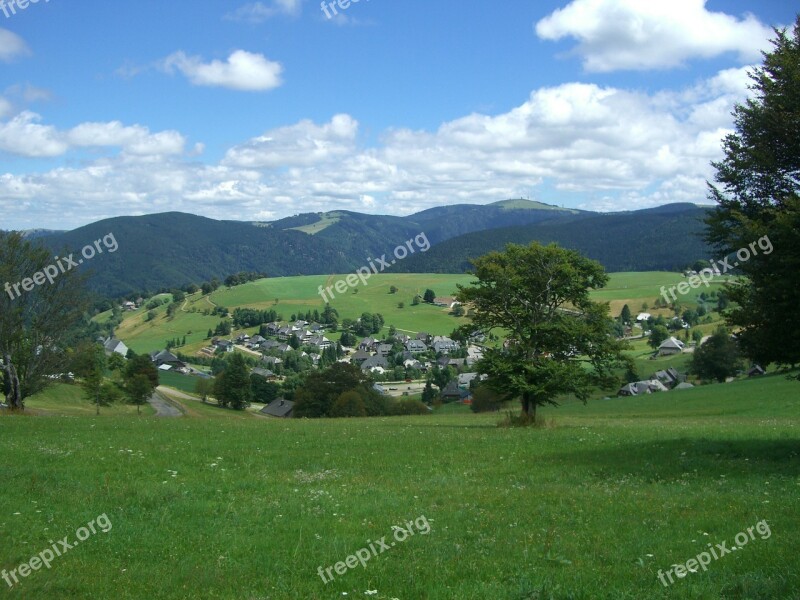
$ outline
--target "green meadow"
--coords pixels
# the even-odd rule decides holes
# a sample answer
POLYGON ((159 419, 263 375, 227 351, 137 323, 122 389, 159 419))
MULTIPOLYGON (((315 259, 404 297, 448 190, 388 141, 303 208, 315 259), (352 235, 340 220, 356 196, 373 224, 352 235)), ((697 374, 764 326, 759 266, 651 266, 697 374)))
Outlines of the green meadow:
MULTIPOLYGON (((220 322, 219 316, 203 316, 203 311, 218 305, 232 309, 239 307, 275 310, 287 320, 294 314, 323 309, 325 304, 318 292, 319 287, 332 286, 345 275, 275 278, 264 279, 228 289, 223 287, 206 297, 198 293, 188 297, 181 310, 171 319, 166 318, 166 304, 156 309, 157 318, 148 322, 144 308, 126 314, 123 323, 117 330, 117 336, 136 352, 142 353, 164 348, 166 340, 186 337, 187 346, 180 350, 188 355, 207 345, 206 333, 220 322)), ((363 312, 380 313, 384 316, 387 330, 390 324, 402 331, 414 333, 422 331, 439 335, 447 334, 467 321, 448 314, 450 310, 422 303, 412 307, 413 297, 431 288, 440 296, 451 296, 456 293, 458 284, 466 285, 474 279, 468 275, 426 274, 379 274, 369 279, 366 286, 361 284, 331 299, 331 305, 339 311, 340 318, 358 318, 363 312), (394 294, 389 293, 392 285, 399 290, 394 294)), ((685 280, 680 274, 666 272, 611 273, 609 286, 592 294, 596 300, 610 302, 612 315, 617 316, 626 302, 635 315, 647 303, 650 312, 670 312, 651 309, 659 295, 661 286, 670 286, 685 280)), ((683 304, 688 307, 696 305, 696 296, 707 288, 702 287, 681 298, 683 304)), ((710 290, 719 289, 720 283, 712 283, 710 290)), ((108 319, 109 312, 95 318, 108 319)), ((258 328, 249 328, 248 332, 253 333, 258 328)))
POLYGON ((779 375, 639 398, 617 398, 542 410, 546 427, 517 429, 497 428, 501 416, 445 411, 418 417, 336 420, 273 420, 240 413, 234 418, 211 418, 226 411, 194 402, 183 418, 163 419, 104 409, 101 417, 74 413, 75 398, 57 401, 51 394, 31 399, 29 407, 40 416, 0 416, 0 450, 3 462, 0 568, 10 571, 65 536, 74 541, 77 529, 103 513, 114 526, 106 533, 99 532, 9 589, 1 580, 7 598, 178 599, 191 598, 296 600, 346 598, 466 600, 601 599, 797 599, 800 586, 797 551, 800 534, 800 384, 779 375), (657 575, 719 543, 735 546, 734 536, 766 519, 771 535, 760 536, 665 589, 657 575), (326 584, 317 574, 377 540, 394 541, 392 528, 423 517, 430 526, 358 566, 326 584))

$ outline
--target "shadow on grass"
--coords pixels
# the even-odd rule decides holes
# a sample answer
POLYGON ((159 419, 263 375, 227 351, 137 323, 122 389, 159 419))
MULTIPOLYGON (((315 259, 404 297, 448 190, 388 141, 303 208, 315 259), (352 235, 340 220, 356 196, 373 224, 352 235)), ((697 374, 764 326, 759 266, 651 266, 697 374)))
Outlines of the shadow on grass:
POLYGON ((699 476, 717 477, 722 474, 732 478, 756 475, 783 475, 793 477, 800 475, 800 439, 771 440, 755 439, 734 440, 699 438, 681 438, 615 446, 549 454, 549 458, 589 469, 596 478, 605 478, 611 475, 633 475, 649 482, 678 479, 688 473, 695 473, 699 476))

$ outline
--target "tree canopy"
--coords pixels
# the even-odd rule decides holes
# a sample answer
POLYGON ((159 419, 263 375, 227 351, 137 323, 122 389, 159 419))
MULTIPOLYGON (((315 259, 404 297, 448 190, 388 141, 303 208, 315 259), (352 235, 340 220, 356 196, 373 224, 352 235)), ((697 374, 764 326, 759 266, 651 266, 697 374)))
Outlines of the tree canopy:
POLYGON ((710 197, 720 206, 707 220, 707 238, 724 256, 733 255, 730 261, 747 277, 728 286, 727 295, 733 306, 726 314, 727 324, 736 329, 741 348, 747 356, 765 366, 771 363, 794 365, 800 363, 800 321, 791 317, 798 304, 797 276, 800 260, 800 16, 792 29, 776 31, 772 50, 764 55, 763 64, 750 73, 752 97, 736 107, 734 113, 735 129, 723 142, 724 158, 715 164, 715 184, 710 184, 710 197))
POLYGON ((535 420, 536 408, 545 404, 556 405, 559 395, 570 394, 585 402, 595 386, 610 387, 619 383, 614 371, 629 362, 622 354, 625 345, 612 336, 608 305, 590 301, 589 291, 606 285, 608 277, 601 265, 575 252, 552 245, 544 246, 535 242, 528 246, 510 245, 502 252, 493 252, 473 261, 477 281, 467 287, 459 285, 458 300, 473 307, 475 314, 471 327, 488 333, 495 329, 508 331, 507 348, 487 350, 477 369, 489 375, 488 384, 507 400, 520 398, 524 417, 535 420))
POLYGON ((17 233, 0 233, 0 285, 6 285, 6 291, 0 291, 0 358, 3 364, 3 390, 7 404, 13 409, 24 409, 24 399, 44 389, 53 381, 49 376, 63 372, 67 360, 65 345, 74 325, 80 321, 83 312, 88 305, 83 289, 83 278, 70 268, 61 273, 55 265, 59 263, 47 249, 35 245, 17 233), (49 271, 51 277, 45 280, 44 273, 49 271), (52 277, 54 269, 57 275, 52 277))

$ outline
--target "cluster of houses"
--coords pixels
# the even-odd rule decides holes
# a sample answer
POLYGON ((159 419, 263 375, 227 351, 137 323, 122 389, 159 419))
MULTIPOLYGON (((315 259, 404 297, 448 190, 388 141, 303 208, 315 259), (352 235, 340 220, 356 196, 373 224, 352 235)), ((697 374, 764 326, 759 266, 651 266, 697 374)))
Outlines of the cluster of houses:
MULTIPOLYGON (((445 336, 433 336, 421 331, 415 338, 401 334, 395 336, 393 341, 402 345, 405 349, 402 353, 403 367, 426 372, 435 365, 441 368, 451 366, 459 370, 469 367, 482 357, 482 350, 479 346, 470 345, 467 350, 467 358, 450 358, 450 354, 461 349, 460 343, 445 336), (425 360, 422 356, 433 352, 440 357, 434 361, 425 360)), ((390 368, 388 358, 393 351, 394 346, 384 340, 368 337, 362 340, 354 351, 344 360, 360 366, 362 370, 383 375, 390 368)))
POLYGON ((671 367, 665 370, 659 371, 652 375, 649 379, 636 382, 628 383, 619 390, 617 395, 622 396, 635 396, 660 392, 664 392, 674 389, 689 389, 695 387, 690 383, 686 382, 686 375, 680 373, 675 369, 671 367))
POLYGON ((266 333, 278 339, 268 339, 260 335, 251 336, 244 333, 231 340, 227 340, 217 337, 212 338, 210 351, 221 350, 227 352, 233 352, 236 346, 240 346, 252 351, 260 352, 276 351, 280 353, 288 352, 293 349, 287 342, 295 335, 302 346, 310 346, 321 352, 333 346, 334 342, 324 336, 324 326, 316 323, 309 323, 301 319, 292 324, 283 326, 275 322, 266 325, 266 333))

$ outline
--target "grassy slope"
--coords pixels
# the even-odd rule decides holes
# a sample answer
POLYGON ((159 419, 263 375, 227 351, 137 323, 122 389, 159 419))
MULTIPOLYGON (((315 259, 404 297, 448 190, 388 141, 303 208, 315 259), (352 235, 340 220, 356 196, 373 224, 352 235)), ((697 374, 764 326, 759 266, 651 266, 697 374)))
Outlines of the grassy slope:
MULTIPOLYGON (((229 289, 221 288, 207 298, 197 294, 191 296, 185 306, 186 311, 197 310, 193 313, 180 311, 171 322, 165 318, 166 305, 157 309, 158 318, 151 322, 145 322, 146 310, 128 313, 117 335, 135 351, 141 353, 163 348, 167 339, 187 337, 187 347, 181 351, 190 354, 208 343, 204 340, 209 328, 213 329, 219 322, 219 317, 203 316, 202 311, 213 307, 212 303, 232 308, 243 306, 262 309, 274 309, 288 319, 294 313, 324 309, 324 304, 318 292, 319 285, 330 286, 345 275, 275 278, 266 279, 229 289)), ((364 312, 378 312, 384 315, 387 327, 392 324, 399 329, 412 332, 425 331, 434 334, 447 334, 465 321, 450 316, 447 310, 423 304, 410 306, 414 295, 424 293, 426 288, 431 288, 440 296, 452 295, 456 290, 456 284, 467 284, 473 279, 466 275, 415 274, 384 274, 371 277, 366 286, 360 285, 344 294, 335 296, 330 304, 340 312, 340 318, 356 318, 364 312), (399 288, 398 294, 388 294, 392 284, 399 288), (398 309, 398 302, 404 302, 405 308, 398 309)), ((674 272, 612 273, 609 286, 595 293, 595 299, 610 302, 612 315, 617 315, 627 302, 634 313, 638 312, 645 301, 652 308, 662 285, 671 286, 685 279, 674 272)), ((702 289, 683 297, 683 302, 688 308, 702 289)), ((718 284, 712 284, 711 290, 718 288, 718 284)))
POLYGON ((103 512, 114 523, 111 532, 94 536, 55 561, 51 570, 34 572, 7 596, 23 598, 232 598, 308 599, 362 597, 367 590, 378 590, 372 598, 481 599, 795 598, 800 581, 797 568, 800 396, 796 382, 772 377, 643 398, 607 400, 543 411, 557 426, 534 430, 496 429, 497 415, 450 414, 408 418, 328 421, 284 421, 264 419, 164 419, 127 417, 48 418, 0 417, 0 453, 22 459, 3 461, 4 516, 0 516, 0 568, 10 569, 103 512), (381 536, 391 536, 391 526, 423 515, 431 521, 431 534, 415 536, 326 585, 316 576, 317 567, 331 565, 381 536), (726 541, 763 518, 769 522, 773 536, 756 540, 664 590, 655 573, 696 556, 708 544, 726 541))
MULTIPOLYGON (((94 416, 97 408, 87 400, 84 390, 78 385, 57 384, 31 398, 26 399, 26 407, 36 414, 46 415, 55 414, 62 416, 94 416)), ((116 416, 137 415, 137 409, 135 405, 123 404, 114 404, 100 407, 101 416, 116 416)), ((152 415, 155 411, 148 405, 143 405, 141 409, 142 415, 152 415)))

